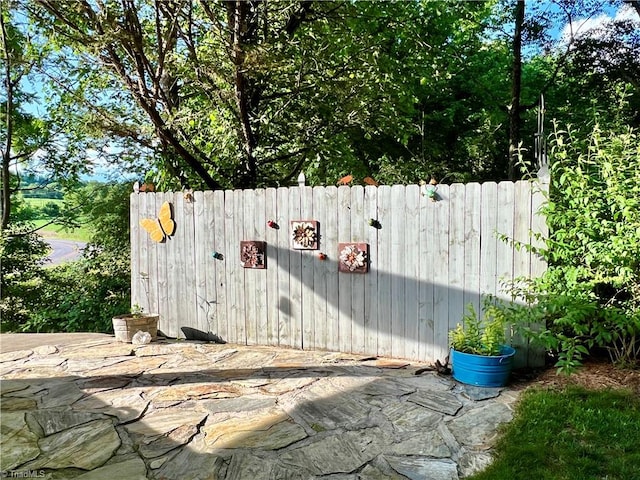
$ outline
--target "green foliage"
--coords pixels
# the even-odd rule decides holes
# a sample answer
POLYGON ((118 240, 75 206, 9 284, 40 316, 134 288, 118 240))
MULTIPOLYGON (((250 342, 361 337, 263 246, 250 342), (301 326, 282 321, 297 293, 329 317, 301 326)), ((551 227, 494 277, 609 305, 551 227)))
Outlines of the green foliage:
POLYGON ((509 95, 507 73, 510 56, 503 44, 484 42, 487 19, 495 2, 274 2, 160 4, 148 1, 133 3, 110 2, 93 4, 79 12, 74 1, 33 2, 33 24, 46 33, 59 76, 73 78, 74 91, 60 90, 61 78, 46 83, 53 117, 62 123, 75 155, 101 134, 118 140, 120 148, 115 161, 130 163, 136 158, 150 159, 157 172, 156 182, 164 188, 175 188, 177 176, 195 188, 212 187, 194 167, 198 165, 222 187, 290 185, 303 169, 310 184, 332 184, 348 173, 359 179, 369 175, 385 183, 407 183, 434 176, 458 181, 504 175, 495 164, 502 161, 505 144, 501 128, 509 95), (245 34, 235 38, 228 26, 236 21, 245 34), (95 60, 78 62, 70 52, 95 60))
POLYGON ((129 232, 129 196, 131 192, 131 183, 113 183, 107 184, 91 183, 81 188, 77 188, 65 196, 65 201, 68 206, 67 211, 83 219, 92 234, 89 243, 90 252, 96 249, 107 251, 116 256, 124 255, 130 249, 129 232))
POLYGON ((40 215, 40 211, 29 202, 25 200, 20 196, 13 196, 11 204, 11 213, 10 218, 13 223, 23 223, 37 219, 40 215))
POLYGON ((46 249, 46 245, 34 234, 18 238, 21 244, 11 243, 13 251, 3 252, 3 281, 8 281, 8 289, 3 282, 3 300, 0 304, 3 314, 3 330, 32 332, 79 331, 110 332, 112 327, 111 318, 130 309, 130 271, 129 216, 128 201, 130 189, 129 184, 101 185, 91 184, 68 194, 66 211, 81 216, 87 223, 87 228, 93 233, 81 260, 43 269, 36 260, 44 255, 44 250, 27 249, 26 239, 30 239, 46 249), (19 277, 4 274, 11 264, 21 273, 19 277), (5 262, 6 252, 9 259, 16 259, 11 263, 5 262))
POLYGON ((2 294, 0 300, 0 330, 4 332, 18 329, 31 315, 33 305, 39 297, 42 284, 42 263, 49 246, 34 233, 29 233, 33 229, 30 223, 15 223, 3 231, 0 237, 0 256, 2 260, 0 264, 0 290, 2 294))
POLYGON ((138 318, 142 316, 144 312, 144 308, 137 303, 135 303, 135 304, 131 306, 130 311, 131 315, 135 318, 138 318))
POLYGON ((548 262, 549 268, 543 276, 513 291, 518 295, 529 300, 530 308, 506 307, 524 323, 540 323, 544 328, 524 327, 524 331, 558 356, 557 366, 560 371, 569 372, 581 364, 582 357, 597 347, 607 348, 614 363, 637 364, 640 358, 640 144, 637 133, 630 129, 620 133, 603 131, 596 125, 586 143, 571 130, 554 132, 551 154, 551 177, 553 182, 549 199, 544 209, 550 231, 545 247, 538 251, 548 262))
MULTIPOLYGON (((99 151, 101 157, 149 175, 164 189, 176 189, 181 181, 197 189, 291 185, 302 169, 310 185, 331 184, 348 173, 359 179, 370 175, 382 183, 413 183, 432 176, 451 181, 494 180, 505 179, 508 110, 511 99, 513 1, 443 2, 351 2, 341 1, 303 2, 288 0, 273 2, 91 2, 79 11, 75 0, 43 1, 14 0, 11 5, 21 28, 32 50, 44 57, 30 75, 40 77, 31 83, 43 86, 41 105, 47 108, 46 125, 64 136, 64 156, 50 149, 48 165, 57 172, 75 175, 88 163, 78 163, 88 150, 99 151), (233 35, 235 22, 243 35, 233 35)), ((594 2, 572 0, 553 10, 528 1, 521 101, 523 153, 527 166, 531 164, 533 133, 536 127, 535 103, 544 91, 549 113, 564 119, 581 119, 592 101, 610 108, 611 90, 630 88, 637 101, 637 86, 633 85, 638 62, 628 53, 637 50, 632 25, 616 30, 608 27, 600 43, 578 37, 569 51, 561 41, 555 45, 549 35, 578 14, 596 17, 603 5, 594 2)))
POLYGON ((16 195, 12 204, 12 218, 22 217, 26 216, 30 219, 50 219, 58 216, 61 214, 63 207, 63 199, 47 198, 26 197, 23 195, 16 195))
POLYGON ((50 218, 52 218, 57 217, 60 213, 60 206, 54 202, 48 201, 41 209, 43 216, 50 218))
POLYGON ((449 336, 450 346, 455 350, 466 353, 489 356, 496 356, 501 354, 501 346, 505 345, 506 341, 506 330, 508 323, 504 310, 500 309, 488 302, 487 302, 484 308, 484 319, 480 320, 472 304, 468 305, 468 312, 463 318, 463 324, 457 324, 456 329, 449 331, 449 336))
POLYGON ((75 262, 66 263, 52 268, 45 269, 38 300, 29 319, 23 322, 21 331, 55 332, 60 331, 77 331, 110 332, 112 328, 111 318, 129 310, 130 301, 129 261, 126 256, 117 258, 110 254, 101 252, 75 262))
POLYGON ((535 478, 541 480, 608 479, 624 480, 637 479, 640 462, 640 451, 637 447, 640 443, 640 398, 631 391, 590 391, 575 386, 561 391, 534 389, 525 391, 517 407, 514 418, 506 427, 496 446, 496 455, 490 466, 482 472, 467 478, 471 480, 509 480, 523 478, 535 478))

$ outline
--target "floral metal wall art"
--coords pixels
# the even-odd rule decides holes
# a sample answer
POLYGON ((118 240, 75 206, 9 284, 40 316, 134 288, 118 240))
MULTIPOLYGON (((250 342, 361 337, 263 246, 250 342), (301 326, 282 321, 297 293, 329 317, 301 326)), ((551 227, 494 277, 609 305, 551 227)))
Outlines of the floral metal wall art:
POLYGON ((260 241, 240 241, 240 257, 243 268, 266 269, 266 242, 260 241))
POLYGON ((349 273, 364 273, 368 272, 369 256, 369 245, 365 243, 338 243, 339 261, 339 271, 349 273))
POLYGON ((293 248, 297 249, 314 250, 318 248, 319 231, 319 223, 314 220, 304 220, 300 221, 291 221, 291 229, 293 248))

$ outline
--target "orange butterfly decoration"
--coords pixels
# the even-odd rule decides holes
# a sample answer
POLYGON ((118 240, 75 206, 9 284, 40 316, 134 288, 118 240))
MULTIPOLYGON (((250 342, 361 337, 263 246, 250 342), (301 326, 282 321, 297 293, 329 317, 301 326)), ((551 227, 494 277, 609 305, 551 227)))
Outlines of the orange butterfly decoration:
POLYGON ((144 218, 140 220, 140 224, 148 233, 152 240, 158 243, 164 242, 166 238, 173 235, 175 228, 175 223, 172 217, 172 205, 168 202, 164 202, 160 208, 158 215, 158 218, 144 218))

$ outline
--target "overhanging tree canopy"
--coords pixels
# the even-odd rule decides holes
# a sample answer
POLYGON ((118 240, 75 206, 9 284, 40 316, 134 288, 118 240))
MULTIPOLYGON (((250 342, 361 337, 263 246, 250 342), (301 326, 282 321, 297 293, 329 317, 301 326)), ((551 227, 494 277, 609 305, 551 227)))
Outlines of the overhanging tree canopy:
POLYGON ((484 3, 385 2, 195 1, 160 2, 125 0, 118 2, 59 1, 39 0, 37 13, 43 25, 53 25, 52 41, 81 60, 65 65, 77 82, 77 92, 94 100, 93 122, 108 130, 160 153, 166 169, 183 183, 210 188, 247 187, 285 182, 295 177, 306 161, 319 177, 340 172, 340 167, 320 165, 327 157, 347 159, 342 163, 365 171, 373 166, 354 161, 361 144, 387 143, 396 158, 410 157, 409 138, 420 134, 418 125, 413 121, 420 98, 435 96, 424 92, 444 83, 447 67, 464 61, 463 56, 448 55, 465 37, 474 38, 479 30, 478 18, 489 14, 484 3))

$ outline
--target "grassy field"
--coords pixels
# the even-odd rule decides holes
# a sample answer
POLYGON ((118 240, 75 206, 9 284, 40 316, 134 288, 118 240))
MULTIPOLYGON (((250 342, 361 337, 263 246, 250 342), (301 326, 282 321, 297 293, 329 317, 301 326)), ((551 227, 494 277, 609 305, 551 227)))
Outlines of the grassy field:
POLYGON ((41 208, 48 203, 53 203, 57 205, 61 208, 64 202, 62 199, 46 198, 24 198, 25 203, 29 205, 34 208, 41 208))
POLYGON ((633 390, 617 389, 595 390, 577 386, 568 386, 562 389, 534 388, 524 392, 513 421, 507 425, 496 447, 496 456, 492 465, 485 471, 468 478, 472 480, 507 480, 520 479, 555 480, 640 480, 640 398, 633 390))
MULTIPOLYGON (((88 242, 90 238, 91 232, 86 227, 82 227, 71 230, 67 230, 63 226, 52 224, 48 225, 38 232, 43 238, 54 238, 70 240, 82 242, 88 242)), ((43 219, 33 220, 33 222, 37 228, 49 222, 51 220, 43 219)))
MULTIPOLYGON (((46 226, 42 230, 38 231, 43 238, 57 238, 83 242, 87 242, 90 238, 91 233, 88 228, 82 227, 71 230, 66 229, 62 226, 54 223, 46 226)), ((52 202, 62 208, 63 200, 59 199, 45 198, 24 198, 25 202, 32 207, 40 209, 50 202, 52 202)), ((36 227, 40 227, 50 222, 52 219, 38 219, 33 221, 36 227)))

